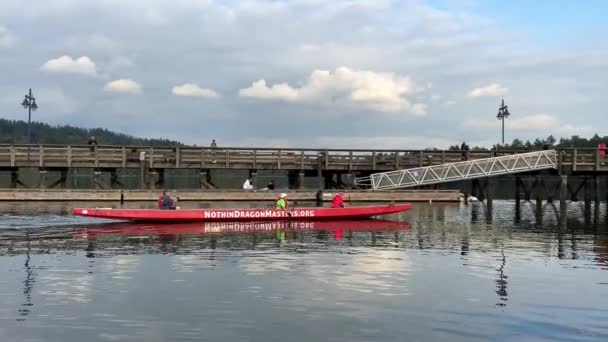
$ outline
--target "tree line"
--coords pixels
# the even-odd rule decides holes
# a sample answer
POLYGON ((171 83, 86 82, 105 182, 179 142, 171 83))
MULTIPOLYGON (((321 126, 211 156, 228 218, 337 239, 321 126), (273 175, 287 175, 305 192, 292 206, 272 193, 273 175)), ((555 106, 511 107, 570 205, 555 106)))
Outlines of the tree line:
MULTIPOLYGON (((538 138, 532 141, 528 140, 524 141, 517 138, 510 143, 502 144, 495 144, 490 148, 482 146, 475 146, 470 149, 475 150, 488 150, 492 149, 509 150, 538 150, 550 148, 571 148, 575 147, 582 148, 593 148, 597 147, 599 143, 604 142, 608 143, 608 136, 601 137, 597 133, 590 138, 585 138, 578 135, 574 135, 569 138, 560 138, 559 142, 553 135, 549 135, 546 139, 538 138)), ((451 145, 448 150, 461 150, 461 145, 451 145)))
MULTIPOLYGON (((166 139, 151 139, 135 137, 130 135, 115 132, 102 128, 95 128, 89 129, 76 127, 68 125, 62 125, 52 126, 48 124, 39 122, 31 122, 31 131, 32 143, 37 144, 54 144, 77 145, 86 145, 89 138, 94 136, 98 144, 103 145, 144 146, 183 146, 182 142, 166 139)), ((27 121, 0 119, 0 143, 5 144, 27 144, 27 121)))

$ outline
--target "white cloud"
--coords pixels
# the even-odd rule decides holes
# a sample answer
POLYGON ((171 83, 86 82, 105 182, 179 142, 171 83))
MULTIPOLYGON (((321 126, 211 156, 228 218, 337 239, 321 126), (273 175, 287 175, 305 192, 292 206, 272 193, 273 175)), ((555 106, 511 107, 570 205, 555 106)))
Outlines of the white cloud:
POLYGON ((88 57, 84 56, 74 59, 71 57, 66 55, 61 57, 47 61, 40 69, 45 72, 56 73, 79 74, 90 76, 97 76, 96 66, 94 62, 88 57))
POLYGON ((212 89, 202 88, 198 85, 193 83, 187 83, 182 85, 176 86, 173 87, 172 92, 174 95, 178 96, 199 97, 216 98, 221 95, 212 89))
POLYGON ((500 96, 508 93, 508 89, 497 83, 494 83, 489 85, 473 89, 473 90, 467 95, 472 98, 483 97, 491 97, 500 96))
POLYGON ((107 83, 104 88, 104 90, 109 92, 126 93, 137 94, 141 93, 141 85, 136 82, 130 79, 119 79, 107 83))
POLYGON ((338 67, 335 71, 319 70, 313 71, 305 83, 300 87, 293 87, 286 83, 281 83, 269 86, 265 80, 258 80, 249 87, 239 91, 240 96, 268 100, 280 100, 296 102, 331 104, 348 104, 384 112, 408 111, 416 115, 424 115, 427 107, 423 104, 411 104, 404 96, 415 92, 414 84, 409 77, 404 77, 391 73, 379 73, 371 71, 356 70, 345 67, 338 67))
POLYGON ((11 33, 6 27, 0 26, 0 48, 6 48, 12 46, 15 40, 14 36, 11 33))

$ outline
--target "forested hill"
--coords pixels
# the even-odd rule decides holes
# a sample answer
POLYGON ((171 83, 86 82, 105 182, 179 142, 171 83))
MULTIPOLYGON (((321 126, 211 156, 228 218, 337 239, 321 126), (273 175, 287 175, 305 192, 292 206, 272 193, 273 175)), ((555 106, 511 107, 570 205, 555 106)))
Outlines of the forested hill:
MULTIPOLYGON (((176 141, 165 139, 149 139, 134 137, 126 134, 118 133, 101 128, 88 129, 70 126, 52 126, 44 123, 36 122, 32 122, 32 142, 38 144, 63 144, 82 145, 87 144, 88 139, 94 135, 99 145, 122 145, 145 146, 179 146, 184 144, 176 141)), ((16 144, 27 143, 27 122, 0 119, 0 143, 5 144, 16 144)))

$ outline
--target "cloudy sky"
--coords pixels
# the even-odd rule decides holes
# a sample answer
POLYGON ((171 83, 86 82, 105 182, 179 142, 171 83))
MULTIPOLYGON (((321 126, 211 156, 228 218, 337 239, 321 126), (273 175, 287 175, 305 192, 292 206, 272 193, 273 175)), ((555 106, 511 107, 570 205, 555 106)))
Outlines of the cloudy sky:
POLYGON ((249 146, 396 148, 444 147, 466 140, 471 144, 495 144, 500 138, 500 123, 495 116, 503 97, 513 115, 506 121, 507 140, 520 137, 608 134, 605 95, 608 85, 608 2, 600 0, 577 1, 563 0, 530 1, 524 0, 133 0, 32 0, 25 9, 21 0, 0 1, 0 118, 28 119, 20 104, 25 91, 32 86, 40 108, 34 115, 35 120, 88 127, 103 127, 139 136, 171 138, 206 146, 213 137, 222 145, 249 146))

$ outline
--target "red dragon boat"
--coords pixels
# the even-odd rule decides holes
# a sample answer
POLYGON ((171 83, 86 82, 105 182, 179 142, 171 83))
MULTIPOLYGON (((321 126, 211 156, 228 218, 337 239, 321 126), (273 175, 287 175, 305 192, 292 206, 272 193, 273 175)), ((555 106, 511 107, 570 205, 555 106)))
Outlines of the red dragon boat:
POLYGON ((227 209, 185 209, 171 210, 149 209, 124 209, 102 208, 73 208, 73 215, 97 218, 122 220, 156 222, 195 222, 234 221, 263 221, 286 220, 303 220, 307 221, 324 220, 358 219, 403 212, 412 208, 411 204, 392 204, 379 206, 360 206, 340 208, 312 207, 291 208, 284 210, 257 208, 227 209))

